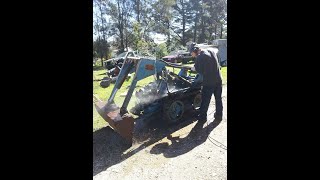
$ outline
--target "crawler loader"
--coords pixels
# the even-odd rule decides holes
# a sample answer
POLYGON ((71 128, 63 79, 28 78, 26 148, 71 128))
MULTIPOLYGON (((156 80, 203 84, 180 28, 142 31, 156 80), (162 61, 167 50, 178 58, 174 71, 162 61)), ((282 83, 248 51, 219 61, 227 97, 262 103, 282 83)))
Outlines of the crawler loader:
POLYGON ((150 59, 145 58, 127 57, 124 62, 114 86, 109 98, 106 102, 98 100, 95 104, 96 109, 100 115, 111 127, 125 139, 126 139, 128 143, 132 143, 133 133, 138 122, 145 122, 156 121, 167 126, 171 126, 180 123, 186 113, 198 109, 201 103, 201 87, 202 77, 198 74, 192 77, 190 72, 191 67, 166 62, 162 60, 150 59), (129 89, 121 107, 115 104, 114 99, 116 94, 129 74, 134 72, 135 73, 129 89), (136 88, 137 82, 150 76, 155 76, 154 81, 134 92, 136 88), (129 110, 127 108, 130 100, 133 94, 137 97, 137 101, 134 107, 129 110), (169 71, 167 67, 171 67, 181 69, 178 74, 169 71))

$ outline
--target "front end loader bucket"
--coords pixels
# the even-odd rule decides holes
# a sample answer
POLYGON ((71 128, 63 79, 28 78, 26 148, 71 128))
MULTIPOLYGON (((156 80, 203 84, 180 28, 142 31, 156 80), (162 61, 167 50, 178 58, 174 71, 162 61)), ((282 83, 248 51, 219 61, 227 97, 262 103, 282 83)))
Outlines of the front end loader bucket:
POLYGON ((109 104, 105 102, 101 101, 99 101, 95 103, 95 105, 96 109, 100 115, 104 120, 108 122, 111 127, 131 144, 132 144, 133 131, 134 127, 134 119, 131 115, 127 113, 121 116, 120 112, 120 108, 115 104, 109 104))

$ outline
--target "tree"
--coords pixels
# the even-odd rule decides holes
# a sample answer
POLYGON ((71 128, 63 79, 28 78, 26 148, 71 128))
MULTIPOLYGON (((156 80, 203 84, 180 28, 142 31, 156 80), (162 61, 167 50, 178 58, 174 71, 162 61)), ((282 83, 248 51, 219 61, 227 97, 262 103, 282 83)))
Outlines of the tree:
MULTIPOLYGON (((154 48, 158 47, 154 42, 152 34, 159 33, 166 36, 166 51, 168 52, 183 46, 185 47, 187 43, 191 41, 199 43, 210 43, 214 38, 227 38, 227 21, 226 0, 94 0, 94 18, 95 50, 99 57, 107 57, 110 45, 118 49, 119 54, 129 47, 147 53, 151 51, 155 52, 154 48), (108 42, 107 39, 113 39, 108 42)), ((163 48, 163 44, 160 46, 163 48)))
POLYGON ((180 23, 173 27, 174 29, 172 30, 176 33, 175 34, 180 38, 178 39, 183 46, 186 46, 187 39, 186 36, 186 26, 191 24, 192 20, 192 7, 189 0, 176 0, 175 4, 173 7, 175 11, 174 10, 175 19, 175 23, 180 23), (182 25, 182 29, 181 27, 182 25))
POLYGON ((140 34, 140 38, 144 38, 146 42, 147 42, 150 46, 153 41, 151 37, 150 39, 150 32, 154 31, 153 30, 152 28, 155 26, 155 22, 153 18, 152 19, 153 8, 152 4, 153 4, 158 0, 132 0, 133 2, 134 16, 132 17, 136 17, 136 21, 133 22, 137 24, 138 24, 139 28, 138 30, 140 34))
POLYGON ((156 48, 156 57, 159 59, 162 57, 167 55, 168 54, 167 50, 166 45, 165 43, 163 43, 159 44, 156 48))
POLYGON ((193 7, 191 11, 192 11, 193 14, 191 18, 193 22, 192 31, 193 29, 193 41, 196 42, 200 43, 207 42, 207 43, 214 39, 219 38, 217 37, 223 38, 223 34, 224 34, 226 30, 224 27, 226 27, 226 7, 227 5, 225 0, 189 0, 192 7, 193 7))
POLYGON ((216 25, 215 32, 216 37, 215 38, 219 37, 220 38, 224 38, 222 37, 224 29, 223 27, 227 24, 226 23, 226 1, 222 0, 217 0, 215 1, 214 2, 213 7, 216 13, 213 15, 212 15, 214 19, 216 25))
POLYGON ((207 18, 206 21, 207 22, 208 22, 208 30, 205 36, 205 38, 211 40, 219 38, 223 38, 222 34, 223 36, 224 27, 226 24, 226 11, 227 5, 225 0, 213 0, 215 1, 207 0, 202 0, 204 1, 206 5, 204 8, 206 12, 205 14, 207 18))
POLYGON ((193 42, 197 42, 197 38, 198 24, 199 24, 198 21, 200 20, 198 20, 200 16, 200 1, 198 0, 190 0, 190 2, 192 9, 189 11, 194 15, 191 15, 191 21, 192 19, 194 26, 193 24, 192 30, 193 28, 193 42))
POLYGON ((105 17, 106 13, 106 1, 104 0, 95 0, 93 1, 95 10, 94 13, 94 31, 97 36, 95 47, 95 51, 96 51, 101 60, 101 66, 103 66, 103 58, 107 59, 107 55, 109 50, 108 48, 107 35, 108 28, 107 27, 107 22, 105 17))
POLYGON ((148 49, 149 45, 145 40, 145 39, 141 37, 141 33, 140 29, 141 29, 140 23, 136 21, 136 22, 133 23, 133 49, 136 50, 140 51, 142 53, 148 53, 149 47, 148 49))
POLYGON ((171 26, 173 15, 173 10, 172 6, 176 3, 175 2, 174 0, 157 0, 153 5, 153 10, 152 15, 155 23, 154 26, 154 31, 159 33, 166 34, 167 38, 167 43, 166 41, 167 47, 170 46, 171 40, 171 32, 172 24, 171 26))
POLYGON ((119 46, 120 50, 119 52, 123 52, 125 48, 127 48, 129 44, 131 36, 130 37, 131 29, 131 23, 129 20, 130 17, 132 17, 132 8, 131 1, 121 0, 115 0, 115 2, 109 1, 108 4, 109 8, 108 8, 107 12, 110 16, 112 23, 112 35, 115 35, 119 37, 120 42, 119 46))

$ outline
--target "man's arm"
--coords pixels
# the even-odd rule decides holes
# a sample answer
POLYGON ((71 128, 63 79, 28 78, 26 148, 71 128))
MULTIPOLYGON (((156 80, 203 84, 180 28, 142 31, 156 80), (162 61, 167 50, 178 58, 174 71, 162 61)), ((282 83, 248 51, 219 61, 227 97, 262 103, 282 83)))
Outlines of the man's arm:
POLYGON ((210 54, 214 62, 215 60, 216 63, 218 68, 221 70, 220 61, 219 52, 216 54, 213 52, 209 50, 208 51, 210 54))
POLYGON ((195 67, 195 69, 198 73, 203 74, 203 65, 202 67, 203 59, 203 54, 202 56, 201 54, 197 56, 194 67, 195 67))

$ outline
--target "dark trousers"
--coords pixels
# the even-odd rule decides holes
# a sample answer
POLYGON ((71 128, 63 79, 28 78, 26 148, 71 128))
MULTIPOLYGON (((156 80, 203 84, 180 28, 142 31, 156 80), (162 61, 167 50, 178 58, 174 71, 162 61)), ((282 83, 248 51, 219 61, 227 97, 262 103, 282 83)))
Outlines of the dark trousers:
POLYGON ((211 99, 212 94, 214 94, 215 99, 216 115, 217 116, 222 116, 223 109, 222 100, 222 84, 218 84, 214 86, 203 86, 202 89, 202 102, 201 102, 199 118, 204 119, 208 118, 207 117, 207 113, 208 109, 211 99))

